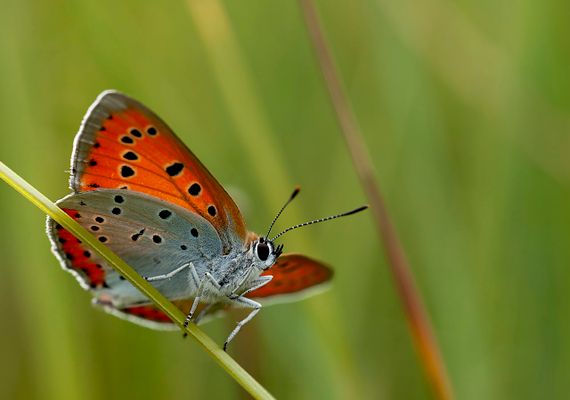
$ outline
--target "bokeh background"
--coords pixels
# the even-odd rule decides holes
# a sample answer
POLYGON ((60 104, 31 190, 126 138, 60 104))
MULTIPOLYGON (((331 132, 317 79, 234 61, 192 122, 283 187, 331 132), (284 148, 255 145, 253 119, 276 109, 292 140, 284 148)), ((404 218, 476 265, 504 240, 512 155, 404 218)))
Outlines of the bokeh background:
MULTIPOLYGON (((565 398, 570 391, 570 142, 569 8, 567 1, 323 0, 316 4, 388 204, 424 298, 458 399, 565 398)), ((132 95, 160 114, 236 197, 252 230, 264 231, 295 183, 304 191, 279 222, 279 227, 348 209, 366 202, 341 138, 296 1, 224 1, 0 0, 0 159, 54 200, 67 194, 68 166, 73 137, 88 106, 103 89, 114 88, 132 95)), ((237 398, 248 397, 191 339, 182 340, 179 334, 145 330, 91 308, 90 298, 52 256, 44 230, 44 215, 5 184, 0 184, 0 356, 0 399, 237 398)), ((287 249, 306 253, 334 265, 336 276, 330 291, 302 302, 266 307, 238 337, 229 350, 273 395, 286 399, 422 399, 430 397, 370 215, 360 215, 290 233, 284 240, 287 249)), ((221 344, 234 323, 235 315, 204 325, 205 331, 221 344)))

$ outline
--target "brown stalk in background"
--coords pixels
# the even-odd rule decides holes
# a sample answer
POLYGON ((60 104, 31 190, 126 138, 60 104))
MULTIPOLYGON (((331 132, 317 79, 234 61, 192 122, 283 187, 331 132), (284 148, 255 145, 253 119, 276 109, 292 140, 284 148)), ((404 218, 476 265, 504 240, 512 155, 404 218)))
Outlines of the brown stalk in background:
POLYGON ((353 163, 369 202, 389 263, 406 315, 418 353, 428 379, 437 399, 453 400, 453 392, 439 348, 432 331, 432 327, 410 269, 404 252, 388 214, 376 180, 373 165, 366 149, 354 115, 347 101, 326 41, 322 32, 318 16, 312 0, 300 0, 300 4, 320 68, 327 86, 334 110, 353 163))

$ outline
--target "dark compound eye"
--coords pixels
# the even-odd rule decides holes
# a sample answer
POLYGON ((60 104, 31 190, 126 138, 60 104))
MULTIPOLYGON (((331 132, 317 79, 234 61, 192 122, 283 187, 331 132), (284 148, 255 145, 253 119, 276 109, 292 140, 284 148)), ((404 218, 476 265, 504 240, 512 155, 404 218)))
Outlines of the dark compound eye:
POLYGON ((268 260, 266 259, 268 258, 270 251, 269 247, 266 243, 262 243, 260 242, 257 247, 256 249, 258 258, 262 261, 268 260))

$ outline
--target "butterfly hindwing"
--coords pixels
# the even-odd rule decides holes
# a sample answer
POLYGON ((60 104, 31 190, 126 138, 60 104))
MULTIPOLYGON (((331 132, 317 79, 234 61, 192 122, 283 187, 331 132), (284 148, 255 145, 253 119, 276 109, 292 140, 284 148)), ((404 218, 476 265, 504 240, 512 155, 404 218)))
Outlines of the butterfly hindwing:
POLYGON ((303 295, 308 291, 326 283, 333 277, 333 270, 324 264, 320 262, 299 254, 285 254, 278 258, 274 265, 262 274, 274 277, 271 281, 265 285, 249 293, 247 297, 254 299, 264 299, 287 300, 290 294, 292 299, 298 295, 303 295))
MULTIPOLYGON (((174 330, 179 329, 177 325, 172 322, 166 314, 155 305, 150 303, 144 304, 133 305, 122 308, 118 308, 100 301, 95 304, 109 313, 140 325, 155 329, 166 330, 174 330)), ((196 315, 200 316, 200 323, 207 322, 213 318, 222 315, 228 305, 222 303, 211 305, 203 303, 199 303, 196 309, 196 315)), ((188 298, 174 301, 172 303, 185 314, 188 314, 195 298, 188 298)))
POLYGON ((94 190, 99 188, 118 189, 124 188, 133 191, 142 192, 188 209, 198 214, 210 222, 220 234, 226 254, 233 247, 242 245, 247 232, 243 219, 237 206, 223 188, 194 155, 177 137, 163 121, 145 106, 123 94, 113 91, 106 91, 101 94, 89 110, 75 139, 70 186, 76 193, 94 190))
MULTIPOLYGON (((67 196, 57 204, 136 270, 141 276, 154 276, 169 273, 185 264, 192 262, 201 277, 209 262, 222 254, 222 244, 217 232, 209 222, 196 213, 192 213, 177 205, 160 200, 144 194, 120 190, 98 190, 67 196)), ((148 300, 93 252, 82 244, 64 229, 56 224, 52 220, 48 220, 48 231, 54 251, 60 259, 65 268, 75 272, 84 286, 93 288, 97 297, 111 298, 114 305, 118 307, 148 300), (89 252, 89 257, 85 257, 85 252, 89 252)), ((196 288, 190 283, 187 270, 175 279, 164 280, 153 283, 163 294, 171 299, 185 298, 195 295, 196 288)))
MULTIPOLYGON (((260 288, 247 294, 247 297, 261 301, 278 302, 292 300, 301 296, 307 295, 314 290, 322 288, 333 277, 333 270, 324 264, 320 262, 299 254, 285 254, 279 258, 273 266, 261 275, 270 275, 274 278, 268 283, 260 288)), ((148 321, 161 324, 163 329, 171 327, 164 325, 170 323, 169 318, 152 304, 137 305, 122 309, 123 317, 143 325, 148 325, 148 321)), ((228 305, 217 304, 206 312, 206 320, 228 309, 228 305)), ((193 298, 174 301, 175 305, 186 314, 190 308, 193 298)), ((195 314, 199 314, 206 305, 201 302, 195 314)))

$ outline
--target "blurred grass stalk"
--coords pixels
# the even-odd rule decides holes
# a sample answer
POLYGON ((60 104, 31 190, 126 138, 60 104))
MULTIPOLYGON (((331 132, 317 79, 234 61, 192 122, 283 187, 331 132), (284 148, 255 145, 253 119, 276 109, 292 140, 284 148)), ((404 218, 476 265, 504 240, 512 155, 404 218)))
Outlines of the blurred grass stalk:
MULTIPOLYGON (((281 156, 276 150, 280 147, 274 141, 270 125, 266 118, 260 101, 256 93, 254 81, 235 36, 231 22, 222 3, 216 0, 186 0, 189 14, 203 42, 220 88, 220 92, 225 101, 233 122, 239 131, 245 153, 254 166, 271 165, 271 171, 267 168, 251 168, 264 189, 265 201, 269 204, 282 204, 279 187, 275 185, 294 187, 281 156), (264 143, 264 151, 259 151, 258 143, 264 143)), ((334 391, 342 398, 362 398, 364 384, 359 377, 357 360, 351 349, 342 344, 346 328, 340 319, 335 305, 328 304, 327 308, 311 309, 314 328, 322 332, 321 338, 327 342, 325 347, 337 349, 340 353, 341 362, 331 365, 334 377, 329 383, 334 391)), ((258 347, 248 348, 248 359, 251 363, 258 358, 255 353, 260 351, 258 347)), ((287 211, 291 219, 301 219, 296 210, 292 208, 287 211)), ((306 243, 310 241, 302 230, 296 234, 306 243)), ((250 325, 250 330, 256 325, 250 325)))
POLYGON ((302 11, 312 44, 331 99, 334 110, 353 163, 370 204, 379 233, 389 261, 389 265, 404 307, 413 338, 427 377, 437 398, 446 400, 453 399, 453 392, 439 348, 432 331, 431 324, 396 232, 392 224, 376 181, 373 166, 359 130, 355 117, 348 103, 326 41, 322 31, 316 10, 311 0, 299 0, 302 11))
POLYGON ((79 239, 80 239, 95 251, 132 284, 153 302, 160 310, 164 312, 187 333, 194 337, 212 358, 241 386, 256 399, 273 399, 272 395, 252 377, 234 360, 225 352, 208 336, 193 323, 184 328, 185 315, 172 303, 145 280, 119 257, 108 248, 100 243, 95 237, 42 194, 0 161, 0 178, 79 239))

